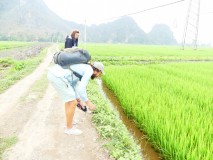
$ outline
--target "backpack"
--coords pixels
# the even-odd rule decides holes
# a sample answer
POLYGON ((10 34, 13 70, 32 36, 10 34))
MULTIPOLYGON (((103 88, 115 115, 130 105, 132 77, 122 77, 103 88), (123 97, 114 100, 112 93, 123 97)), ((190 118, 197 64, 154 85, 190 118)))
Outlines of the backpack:
POLYGON ((73 73, 74 75, 80 79, 81 82, 82 75, 72 70, 71 70, 70 65, 75 64, 87 64, 91 59, 91 57, 87 50, 76 48, 68 48, 61 51, 55 53, 53 57, 54 62, 55 64, 59 64, 62 68, 66 69, 70 69, 73 73))
POLYGON ((53 57, 54 63, 57 64, 58 64, 64 68, 69 68, 70 65, 75 64, 87 64, 91 59, 91 57, 87 50, 76 48, 68 48, 66 49, 65 49, 61 51, 55 53, 53 57))

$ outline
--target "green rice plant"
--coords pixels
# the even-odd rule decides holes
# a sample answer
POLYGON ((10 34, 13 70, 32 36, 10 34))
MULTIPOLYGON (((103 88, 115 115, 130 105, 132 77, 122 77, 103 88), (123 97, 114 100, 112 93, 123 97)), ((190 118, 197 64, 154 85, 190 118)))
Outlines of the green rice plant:
POLYGON ((127 115, 135 121, 140 129, 146 133, 156 149, 163 153, 165 159, 180 160, 184 159, 189 160, 211 159, 211 151, 213 138, 211 133, 213 133, 212 120, 213 122, 213 112, 212 108, 213 100, 213 81, 212 77, 213 67, 213 63, 181 63, 177 64, 158 64, 135 66, 137 65, 117 66, 106 66, 106 76, 102 78, 107 85, 116 95, 127 115))

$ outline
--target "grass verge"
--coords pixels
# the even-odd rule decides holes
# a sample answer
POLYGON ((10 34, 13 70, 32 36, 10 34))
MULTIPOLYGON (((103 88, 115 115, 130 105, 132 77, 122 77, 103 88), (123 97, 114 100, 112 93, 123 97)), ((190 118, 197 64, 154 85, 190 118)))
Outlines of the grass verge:
POLYGON ((100 92, 98 85, 95 81, 92 81, 88 86, 88 92, 90 100, 97 106, 97 108, 93 113, 92 120, 95 124, 98 132, 105 141, 104 147, 106 147, 110 154, 112 158, 114 158, 117 160, 141 160, 142 158, 139 145, 135 142, 133 138, 130 134, 125 126, 119 118, 117 111, 113 110, 110 106, 109 102, 105 99, 103 97, 100 92))
POLYGON ((20 60, 20 61, 7 58, 1 59, 0 60, 0 93, 1 93, 7 89, 12 85, 14 84, 19 80, 23 78, 29 74, 41 63, 47 52, 47 49, 44 49, 39 55, 30 59, 24 60, 20 60))
POLYGON ((0 138, 0 160, 2 160, 2 154, 3 154, 5 150, 9 148, 17 142, 17 137, 15 136, 11 137, 5 138, 0 138))

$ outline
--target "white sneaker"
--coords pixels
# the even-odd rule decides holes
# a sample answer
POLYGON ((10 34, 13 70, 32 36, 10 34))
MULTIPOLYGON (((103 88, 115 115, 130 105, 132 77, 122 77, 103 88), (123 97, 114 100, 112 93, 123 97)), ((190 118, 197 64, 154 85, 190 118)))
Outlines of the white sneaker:
POLYGON ((78 129, 73 127, 74 128, 68 129, 67 128, 64 132, 65 134, 72 135, 78 135, 82 134, 82 131, 78 129))
POLYGON ((73 120, 73 125, 77 125, 79 122, 79 120, 73 120))

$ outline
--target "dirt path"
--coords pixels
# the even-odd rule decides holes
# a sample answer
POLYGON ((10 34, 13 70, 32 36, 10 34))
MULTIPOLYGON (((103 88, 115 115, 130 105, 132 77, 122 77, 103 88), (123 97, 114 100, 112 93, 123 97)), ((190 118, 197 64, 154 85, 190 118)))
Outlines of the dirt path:
POLYGON ((63 103, 59 98, 54 89, 49 85, 42 98, 37 102, 30 101, 27 103, 20 102, 20 98, 24 96, 30 97, 34 96, 29 93, 29 90, 33 83, 44 75, 48 66, 51 62, 54 51, 57 50, 57 46, 52 46, 48 51, 47 57, 45 58, 43 62, 32 74, 20 81, 5 92, 0 95, 0 137, 6 137, 14 135, 18 137, 18 142, 3 155, 3 160, 110 160, 108 153, 100 147, 102 143, 98 140, 98 135, 94 127, 91 122, 91 115, 76 109, 75 119, 79 119, 78 128, 84 132, 81 136, 68 136, 63 133, 64 129, 65 120, 63 103))

